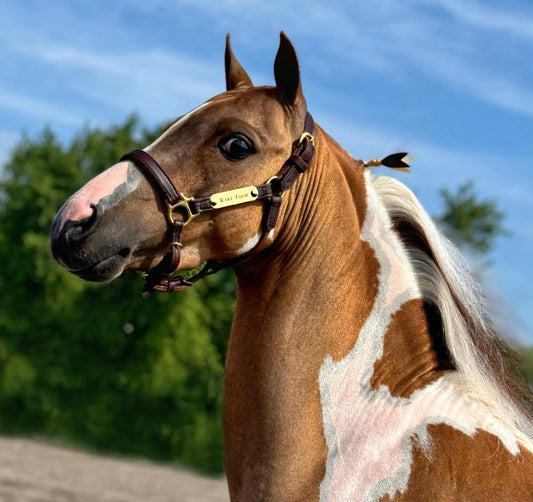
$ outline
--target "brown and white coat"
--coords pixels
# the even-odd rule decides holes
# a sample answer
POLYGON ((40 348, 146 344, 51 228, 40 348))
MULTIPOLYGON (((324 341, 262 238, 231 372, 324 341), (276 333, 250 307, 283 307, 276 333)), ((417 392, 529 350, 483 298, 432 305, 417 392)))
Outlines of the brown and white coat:
MULTIPOLYGON (((205 260, 232 260, 247 255, 234 266, 239 286, 225 369, 224 427, 226 470, 232 501, 368 501, 387 500, 440 501, 533 500, 533 418, 529 394, 505 366, 505 354, 486 315, 482 298, 457 252, 445 241, 411 192, 404 185, 389 178, 373 178, 361 161, 355 161, 317 125, 314 134, 316 153, 307 172, 284 195, 276 228, 260 241, 263 212, 261 201, 199 216, 183 231, 181 269, 198 267, 205 260)), ((307 108, 301 88, 297 58, 292 46, 283 33, 275 65, 276 87, 255 87, 226 45, 226 91, 175 122, 159 139, 146 149, 183 193, 200 195, 263 182, 276 174, 301 133, 307 108), (239 132, 254 146, 244 158, 231 160, 220 154, 222 143, 239 132)), ((85 279, 112 280, 126 270, 151 270, 169 248, 169 237, 157 194, 132 162, 119 162, 74 195, 59 212, 52 233, 52 251, 61 264, 85 279)))

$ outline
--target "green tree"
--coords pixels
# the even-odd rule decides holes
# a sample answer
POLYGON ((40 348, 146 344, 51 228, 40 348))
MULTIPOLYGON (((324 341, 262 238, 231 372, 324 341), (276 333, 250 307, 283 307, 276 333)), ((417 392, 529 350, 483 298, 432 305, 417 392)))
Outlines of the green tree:
POLYGON ((49 231, 56 211, 69 195, 127 151, 150 142, 160 131, 141 130, 136 117, 130 117, 124 124, 106 129, 83 129, 68 146, 63 146, 49 129, 36 139, 23 138, 5 167, 0 185, 0 260, 3 266, 0 283, 0 432, 44 435, 109 450, 183 462, 205 471, 218 472, 222 471, 221 407, 223 362, 233 307, 233 279, 228 271, 212 277, 180 295, 151 295, 147 298, 141 297, 142 281, 134 275, 104 286, 81 281, 54 263, 49 250, 49 231))
POLYGON ((530 387, 533 389, 533 347, 528 347, 520 350, 520 354, 522 362, 522 370, 525 377, 530 387))
POLYGON ((505 215, 499 210, 495 201, 488 199, 480 199, 474 189, 474 183, 470 181, 459 186, 455 193, 446 188, 440 189, 440 194, 443 199, 444 207, 442 213, 435 218, 450 238, 460 245, 466 245, 480 254, 486 254, 492 249, 495 239, 507 232, 502 224, 505 215))
MULTIPOLYGON (((436 218, 450 238, 460 246, 467 246, 483 257, 493 248, 495 239, 508 233, 503 224, 504 214, 498 207, 496 201, 488 199, 481 199, 475 191, 473 182, 469 182, 462 185, 454 192, 444 188, 440 191, 444 204, 443 212, 436 218)), ((521 371, 529 384, 533 389, 533 348, 516 346, 516 350, 521 367, 521 371)))
MULTIPOLYGON (((4 169, 0 185, 0 296, 0 433, 33 434, 71 441, 110 451, 140 455, 157 459, 176 460, 208 472, 221 472, 223 468, 221 419, 222 375, 228 335, 232 317, 235 282, 231 271, 224 270, 178 295, 153 294, 146 298, 141 296, 142 282, 133 274, 107 285, 87 284, 54 263, 49 250, 49 231, 58 207, 80 186, 117 160, 124 152, 149 143, 161 133, 160 129, 142 130, 136 117, 132 116, 121 125, 104 129, 85 128, 67 145, 62 145, 48 128, 36 139, 24 138, 16 148, 4 169)), ((493 201, 480 200, 470 183, 453 193, 443 189, 444 211, 437 219, 458 231, 453 235, 483 253, 490 249, 494 239, 503 232, 502 215, 493 201)))

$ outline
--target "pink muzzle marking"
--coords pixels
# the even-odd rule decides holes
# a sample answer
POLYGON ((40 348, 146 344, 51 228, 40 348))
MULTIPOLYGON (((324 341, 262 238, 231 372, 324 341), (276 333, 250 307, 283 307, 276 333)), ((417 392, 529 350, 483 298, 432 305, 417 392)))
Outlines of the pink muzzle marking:
POLYGON ((62 227, 66 221, 79 221, 91 217, 93 213, 92 205, 96 205, 104 198, 111 195, 119 186, 128 182, 128 172, 129 162, 119 162, 106 170, 85 185, 68 200, 62 212, 61 217, 60 227, 62 227))

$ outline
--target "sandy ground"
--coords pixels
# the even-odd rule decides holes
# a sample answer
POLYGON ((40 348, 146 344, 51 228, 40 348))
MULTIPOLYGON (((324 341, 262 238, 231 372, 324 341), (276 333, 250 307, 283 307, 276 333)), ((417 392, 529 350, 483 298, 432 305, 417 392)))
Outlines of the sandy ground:
POLYGON ((199 501, 228 502, 229 498, 225 480, 208 478, 180 469, 141 461, 116 459, 84 453, 30 440, 5 438, 0 438, 0 501, 4 502, 141 502, 195 502, 199 501))

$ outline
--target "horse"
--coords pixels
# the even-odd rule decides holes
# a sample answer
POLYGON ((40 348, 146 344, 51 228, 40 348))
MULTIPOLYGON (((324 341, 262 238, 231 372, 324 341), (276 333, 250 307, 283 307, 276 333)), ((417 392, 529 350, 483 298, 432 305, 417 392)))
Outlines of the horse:
POLYGON ((233 268, 239 284, 225 367, 223 420, 225 468, 232 501, 440 501, 533 500, 533 417, 530 392, 512 369, 508 351, 494 330, 480 289, 456 248, 444 238, 412 192, 400 180, 371 174, 371 164, 352 158, 311 118, 301 86, 299 64, 294 47, 282 31, 274 66, 275 86, 255 86, 233 53, 227 36, 225 54, 226 90, 175 121, 150 146, 129 153, 75 193, 59 210, 52 227, 51 250, 59 263, 83 279, 109 282, 129 270, 145 272, 147 290, 183 289, 225 265, 233 268), (197 268, 205 262, 207 266, 188 281, 176 273, 197 268))

